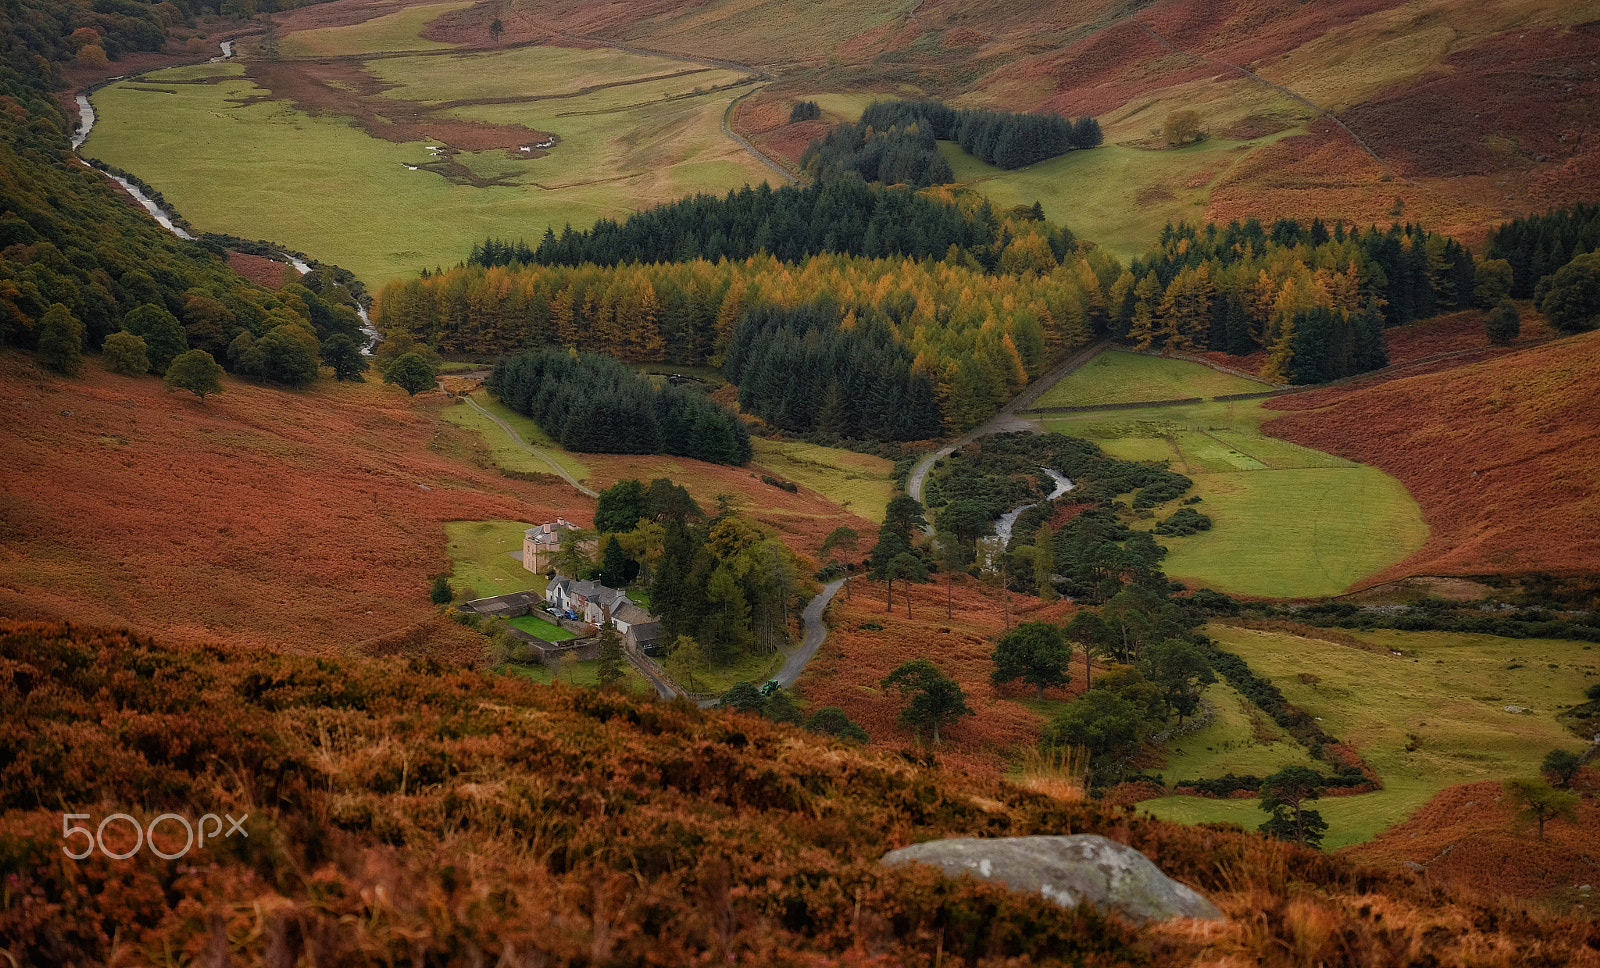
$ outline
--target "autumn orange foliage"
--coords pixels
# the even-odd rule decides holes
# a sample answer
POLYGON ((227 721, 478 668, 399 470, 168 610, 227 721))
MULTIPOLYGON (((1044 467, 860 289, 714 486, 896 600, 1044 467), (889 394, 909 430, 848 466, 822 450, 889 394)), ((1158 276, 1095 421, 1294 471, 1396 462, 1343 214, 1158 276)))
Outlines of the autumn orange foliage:
MULTIPOLYGON (((903 703, 898 694, 881 694, 878 684, 891 670, 912 659, 927 658, 960 684, 976 714, 941 732, 940 757, 945 762, 984 776, 997 777, 1008 759, 1037 742, 1043 717, 1014 699, 1033 698, 1032 688, 1014 685, 996 688, 989 680, 995 643, 1004 631, 1004 609, 1000 591, 963 574, 955 578, 952 608, 948 608, 945 575, 928 584, 895 582, 893 612, 886 612, 885 583, 852 578, 850 594, 837 593, 825 616, 831 631, 799 684, 801 696, 814 707, 839 706, 866 729, 875 744, 913 749, 917 739, 895 722, 903 703), (907 592, 911 596, 911 618, 907 617, 907 592)), ((1070 616, 1073 606, 1063 602, 1047 605, 1031 596, 1012 593, 1011 622, 1043 620, 1060 622, 1070 616)), ((1074 680, 1067 688, 1047 690, 1047 698, 1065 699, 1082 691, 1082 653, 1073 667, 1074 680)))
POLYGON ((1600 806, 1591 795, 1579 801, 1577 822, 1556 819, 1548 822, 1542 840, 1533 829, 1517 824, 1517 807, 1500 782, 1485 781, 1450 787, 1436 795, 1408 819, 1373 840, 1341 851, 1345 857, 1394 869, 1407 862, 1426 866, 1426 882, 1468 895, 1503 901, 1534 898, 1548 899, 1562 907, 1581 904, 1576 913, 1600 913, 1600 806), (1590 883, 1589 898, 1575 889, 1590 883))
MULTIPOLYGON (((754 717, 486 675, 427 662, 291 656, 219 645, 170 646, 116 631, 0 621, 0 877, 0 951, 18 963, 249 963, 269 966, 403 964, 858 965, 1198 965, 1600 965, 1600 924, 1504 906, 1233 829, 1189 828, 1090 802, 1065 802, 892 752, 848 747, 754 717), (950 881, 931 868, 885 869, 876 862, 890 849, 937 837, 1096 832, 1142 851, 1172 876, 1211 896, 1229 920, 1137 928, 969 878, 950 881), (64 857, 62 813, 88 813, 90 825, 118 811, 145 825, 162 813, 243 815, 248 837, 215 838, 172 861, 141 848, 128 860, 64 857)), ((170 856, 185 846, 178 825, 167 821, 156 842, 170 856)), ((127 820, 106 829, 110 850, 133 847, 127 820)))

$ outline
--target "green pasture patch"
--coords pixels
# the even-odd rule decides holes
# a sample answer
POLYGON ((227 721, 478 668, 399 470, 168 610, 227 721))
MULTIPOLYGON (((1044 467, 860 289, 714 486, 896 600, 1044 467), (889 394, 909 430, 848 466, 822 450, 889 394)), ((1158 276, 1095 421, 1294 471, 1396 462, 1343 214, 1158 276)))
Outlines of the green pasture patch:
POLYGON ((1182 399, 1254 392, 1268 389, 1264 384, 1238 377, 1192 362, 1107 349, 1067 376, 1040 397, 1036 407, 1095 405, 1182 399))
MULTIPOLYGON (((1364 577, 1408 556, 1422 546, 1428 533, 1417 505, 1398 481, 1372 467, 1359 467, 1246 472, 1229 474, 1194 473, 1195 490, 1203 499, 1196 508, 1213 518, 1213 529, 1183 538, 1160 537, 1170 550, 1163 567, 1171 575, 1231 593, 1277 597, 1312 597, 1339 594, 1364 577)), ((1170 514, 1176 505, 1156 510, 1158 518, 1170 514)))
POLYGON ((279 56, 286 58, 312 58, 407 51, 450 50, 454 45, 425 40, 420 35, 427 24, 443 15, 472 6, 472 0, 457 1, 410 7, 354 25, 329 27, 289 33, 278 41, 279 56))
POLYGON ((1175 430, 1171 435, 1171 440, 1179 454, 1179 469, 1191 474, 1219 473, 1265 469, 1266 465, 1225 442, 1215 435, 1205 430, 1175 430))
POLYGON ((1220 681, 1205 688, 1204 698, 1217 711, 1211 723, 1197 732, 1176 738, 1167 744, 1164 766, 1158 770, 1170 787, 1188 781, 1219 778, 1226 774, 1267 776, 1290 765, 1321 766, 1304 747, 1271 721, 1257 706, 1226 683, 1220 681))
POLYGON ((513 627, 549 642, 558 642, 573 639, 577 637, 574 633, 560 626, 541 618, 533 614, 506 620, 513 627))
POLYGON ((459 521, 446 523, 447 550, 452 562, 451 580, 458 601, 466 601, 530 590, 543 594, 546 581, 543 575, 527 571, 518 560, 509 555, 522 549, 523 534, 532 524, 505 520, 459 521))
POLYGON ((1347 459, 1282 440, 1233 428, 1213 428, 1206 431, 1213 437, 1272 469, 1288 469, 1322 467, 1354 467, 1359 465, 1347 459))
MULTIPOLYGON (((595 660, 563 663, 559 669, 553 669, 537 663, 507 663, 497 668, 503 673, 516 675, 549 685, 556 681, 585 688, 597 688, 599 684, 599 662, 595 660)), ((653 692, 653 687, 629 664, 624 665, 623 689, 629 694, 645 694, 653 692)))
MULTIPOLYGON (((1577 750, 1581 745, 1555 719, 1561 709, 1580 701, 1586 685, 1600 680, 1600 661, 1580 643, 1557 640, 1513 639, 1455 633, 1379 631, 1352 634, 1383 649, 1375 652, 1314 639, 1213 625, 1205 631, 1228 649, 1242 656, 1257 673, 1271 679, 1289 701, 1318 717, 1325 731, 1354 747, 1384 780, 1385 790, 1351 797, 1328 797, 1315 804, 1330 826, 1325 845, 1330 848, 1365 841, 1405 818, 1440 790, 1460 783, 1534 776, 1544 755, 1553 749, 1577 750)), ((1142 804, 1158 816, 1189 822, 1224 820, 1256 826, 1266 818, 1253 802, 1171 797, 1142 804)))
POLYGON ((1078 237, 1095 241, 1126 261, 1142 255, 1154 239, 1153 225, 1203 222, 1211 184, 1252 151, 1301 130, 1297 128, 1245 142, 1214 137, 1184 149, 1155 151, 1113 144, 1077 151, 1012 172, 989 165, 965 153, 953 142, 940 142, 940 150, 951 163, 956 180, 987 195, 998 209, 1039 202, 1050 220, 1069 226, 1078 237))
MULTIPOLYGON (((758 655, 746 653, 739 656, 730 664, 702 669, 695 673, 695 691, 716 694, 724 693, 740 682, 749 682, 759 688, 780 670, 785 658, 780 652, 769 655, 758 655)), ((688 683, 678 682, 680 686, 688 687, 688 683)))
MULTIPOLYGON (((1419 507, 1399 481, 1376 469, 1266 436, 1258 427, 1269 416, 1258 400, 1042 416, 1045 428, 1092 440, 1113 456, 1131 460, 1165 460, 1196 482, 1190 494, 1202 497, 1196 508, 1213 518, 1213 529, 1190 536, 1157 538, 1170 552, 1162 568, 1176 579, 1230 593, 1271 597, 1313 597, 1340 593, 1361 579, 1413 554, 1426 541, 1427 529, 1419 507)), ((1152 527, 1181 505, 1173 501, 1134 526, 1152 527)))
MULTIPOLYGON (((414 57, 374 59, 364 69, 393 88, 384 92, 384 97, 434 103, 467 99, 570 95, 600 85, 626 84, 644 78, 697 70, 700 66, 671 58, 635 54, 609 49, 586 50, 552 47, 525 47, 508 50, 414 57)), ((689 80, 682 90, 691 90, 698 81, 689 80)))
POLYGON ((870 521, 881 520, 889 501, 894 495, 893 463, 885 459, 838 449, 797 442, 766 440, 757 438, 752 441, 755 451, 753 464, 768 471, 775 476, 814 490, 851 513, 870 521))
MULTIPOLYGON (((459 426, 479 432, 485 440, 497 465, 512 470, 540 473, 552 473, 549 465, 520 447, 499 426, 469 405, 446 408, 445 416, 459 426)), ((575 478, 582 481, 590 475, 590 469, 578 457, 564 450, 530 418, 514 411, 485 391, 477 391, 471 396, 480 406, 513 427, 526 442, 544 452, 575 478)))
MULTIPOLYGON (((721 113, 739 90, 694 94, 694 87, 743 77, 734 71, 715 71, 597 91, 580 97, 456 108, 439 117, 514 123, 559 135, 560 141, 547 156, 524 159, 500 150, 459 155, 456 160, 482 179, 510 176, 513 183, 480 188, 451 181, 437 171, 407 168, 436 162, 425 141, 398 144, 372 138, 344 116, 308 116, 285 102, 253 101, 269 94, 241 76, 237 63, 181 68, 175 79, 219 78, 216 84, 173 84, 176 94, 153 94, 116 83, 93 96, 100 117, 86 153, 134 173, 157 189, 198 229, 277 241, 351 270, 374 291, 390 280, 460 262, 473 245, 490 236, 536 242, 547 227, 584 226, 699 191, 719 193, 768 180, 769 171, 721 133, 721 113)), ((497 66, 510 51, 479 54, 379 58, 370 64, 386 78, 434 77, 444 64, 458 76, 482 79, 512 73, 497 66)), ((634 54, 568 51, 555 55, 564 62, 594 57, 594 73, 616 69, 634 54)), ((536 78, 500 78, 493 82, 537 90, 536 78)), ((662 68, 662 58, 643 57, 646 75, 662 68)), ((558 77, 547 78, 555 94, 573 91, 558 77)), ((167 72, 156 72, 143 80, 161 84, 167 72)))

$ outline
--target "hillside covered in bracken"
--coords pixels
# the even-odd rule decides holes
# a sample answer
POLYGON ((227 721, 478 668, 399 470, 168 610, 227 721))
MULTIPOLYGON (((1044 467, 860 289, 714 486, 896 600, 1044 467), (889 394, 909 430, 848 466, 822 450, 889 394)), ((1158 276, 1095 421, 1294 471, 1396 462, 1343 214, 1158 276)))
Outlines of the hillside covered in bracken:
MULTIPOLYGON (((1485 4, 1356 0, 1309 3, 1245 0, 1200 4, 1171 0, 1130 4, 1083 0, 995 5, 966 0, 929 0, 892 11, 833 2, 800 19, 784 0, 744 3, 596 5, 552 0, 503 14, 507 39, 564 43, 603 42, 762 65, 778 80, 739 107, 734 124, 764 149, 793 161, 827 126, 822 120, 788 124, 789 103, 812 92, 876 90, 893 97, 911 88, 967 105, 1097 117, 1109 143, 1159 150, 1162 119, 1172 110, 1195 109, 1211 137, 1242 140, 1289 131, 1268 145, 1150 185, 1140 205, 1202 186, 1209 190, 1203 216, 1224 224, 1234 218, 1342 218, 1360 224, 1386 224, 1396 207, 1434 228, 1475 242, 1507 214, 1528 213, 1591 199, 1600 180, 1600 144, 1584 134, 1600 124, 1600 80, 1592 64, 1600 48, 1600 3, 1533 0, 1485 4)), ((482 5, 443 17, 430 27, 429 37, 478 44, 491 9, 482 5)), ((295 16, 328 17, 312 8, 295 16)))
MULTIPOLYGON (((449 670, 434 663, 272 656, 215 645, 173 646, 119 632, 7 621, 0 629, 0 698, 8 712, 0 757, 0 871, 7 884, 0 933, 29 963, 358 964, 387 963, 683 965, 703 961, 768 965, 881 964, 1309 965, 1600 965, 1600 933, 1593 922, 1531 914, 1232 830, 1188 828, 955 776, 933 764, 834 744, 754 718, 449 670), (886 870, 876 862, 888 849, 939 836, 1095 832, 1134 846, 1213 899, 1230 920, 1141 929, 969 879, 949 881, 927 868, 886 870), (141 850, 132 861, 63 857, 60 804, 98 819, 119 810, 144 823, 162 813, 243 815, 245 836, 215 836, 174 864, 141 850)), ((178 826, 156 835, 164 853, 184 850, 178 826)), ((128 850, 114 824, 103 835, 113 852, 128 850)))
POLYGON ((1600 465, 1600 404, 1591 390, 1600 374, 1600 334, 1590 332, 1553 341, 1508 356, 1431 373, 1345 388, 1330 388, 1278 398, 1270 406, 1285 413, 1264 426, 1275 435, 1379 467, 1402 481, 1422 506, 1432 532, 1423 550, 1369 581, 1426 573, 1465 575, 1536 570, 1591 572, 1600 568, 1600 495, 1595 474, 1600 465))

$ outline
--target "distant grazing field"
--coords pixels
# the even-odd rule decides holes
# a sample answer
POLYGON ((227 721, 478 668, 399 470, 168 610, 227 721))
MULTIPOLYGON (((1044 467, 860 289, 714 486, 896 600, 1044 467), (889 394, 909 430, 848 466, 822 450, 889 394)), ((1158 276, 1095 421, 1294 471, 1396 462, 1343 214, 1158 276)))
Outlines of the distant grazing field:
POLYGON ((579 226, 700 191, 721 192, 766 180, 769 171, 721 133, 721 112, 748 84, 742 72, 617 51, 526 48, 455 54, 415 35, 428 18, 462 3, 404 10, 360 25, 289 34, 279 42, 283 60, 239 61, 158 72, 133 83, 114 84, 93 95, 100 119, 84 152, 135 173, 156 188, 197 228, 280 242, 352 270, 372 289, 399 277, 461 261, 474 243, 489 236, 536 241, 548 227, 579 226), (548 133, 558 140, 548 153, 519 150, 548 133), (420 53, 364 60, 360 57, 383 49, 420 53))
POLYGON ((1218 396, 1266 390, 1266 385, 1179 360, 1109 350, 1100 353, 1086 364, 1057 383, 1036 403, 1038 407, 1073 406, 1218 396))
POLYGON ((279 41, 279 55, 285 57, 321 57, 406 51, 420 51, 450 49, 451 45, 423 39, 418 35, 429 22, 444 14, 470 7, 472 0, 449 2, 408 7, 358 24, 294 32, 279 41))
MULTIPOLYGON (((1400 482, 1372 467, 1265 435, 1259 425, 1273 415, 1257 400, 1040 416, 1044 428, 1091 440, 1122 459, 1163 461, 1195 480, 1196 508, 1213 518, 1213 529, 1189 537, 1158 537, 1170 550, 1163 568, 1175 578, 1231 593, 1269 597, 1312 597, 1336 594, 1414 553, 1428 537, 1419 507, 1400 482)), ((1040 404, 1116 402, 1201 397, 1260 389, 1261 385, 1188 362, 1112 352, 1101 355, 1051 389, 1040 404)), ((1149 528, 1180 506, 1175 503, 1155 510, 1149 528)))
MULTIPOLYGON (((1444 787, 1468 782, 1533 776, 1543 756, 1552 749, 1580 750, 1583 745, 1555 720, 1557 711, 1582 700, 1584 688, 1600 680, 1600 648, 1570 641, 1513 639, 1448 633, 1378 631, 1353 635, 1380 648, 1372 650, 1286 634, 1211 625, 1205 630, 1226 648, 1242 656, 1258 674, 1271 678, 1288 700, 1318 717, 1326 732, 1352 745, 1383 779, 1385 790, 1356 796, 1325 798, 1314 805, 1328 822, 1327 849, 1362 842, 1403 820, 1444 787)), ((1223 800, 1169 796, 1140 804, 1156 815, 1185 822, 1230 821, 1253 828, 1266 819, 1254 800, 1223 800)), ((1199 759, 1170 757, 1168 767, 1187 779, 1202 769, 1213 776, 1305 762, 1297 750, 1259 760, 1248 747, 1199 759)), ((1227 734, 1237 740, 1250 734, 1245 727, 1227 734)), ((1175 744, 1190 749, 1197 737, 1187 737, 1175 744)))
POLYGON ((1290 130, 1245 142, 1216 138, 1178 149, 1156 151, 1108 143, 1088 151, 1074 151, 1013 172, 991 166, 961 151, 953 142, 940 142, 940 150, 950 162, 957 180, 987 195, 998 209, 1039 202, 1050 220, 1067 225, 1079 237, 1107 247, 1125 261, 1140 256, 1156 238, 1161 224, 1205 221, 1210 185, 1252 152, 1294 133, 1290 130))

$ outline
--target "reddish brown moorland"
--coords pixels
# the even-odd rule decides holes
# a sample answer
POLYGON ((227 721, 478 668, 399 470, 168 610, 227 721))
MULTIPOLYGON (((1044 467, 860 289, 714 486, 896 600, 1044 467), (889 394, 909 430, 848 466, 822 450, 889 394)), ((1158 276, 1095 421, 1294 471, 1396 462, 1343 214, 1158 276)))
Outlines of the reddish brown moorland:
MULTIPOLYGON (((1600 807, 1592 796, 1584 797, 1578 805, 1576 821, 1548 820, 1543 838, 1516 818, 1518 808, 1501 783, 1486 781, 1451 787, 1438 793, 1410 818, 1371 841, 1342 850, 1340 856, 1398 871, 1406 862, 1426 865, 1427 883, 1483 900, 1550 898, 1564 907, 1576 902, 1590 910, 1600 903, 1600 807), (1575 889, 1584 884, 1593 886, 1586 899, 1575 889)), ((1598 778, 1591 770, 1582 780, 1592 782, 1598 778)))
MULTIPOLYGON (((409 397, 393 386, 322 381, 299 393, 226 378, 226 392, 205 399, 165 391, 157 378, 109 375, 92 358, 76 380, 48 374, 27 354, 0 353, 0 406, 13 415, 14 429, 0 438, 0 519, 0 612, 8 616, 126 626, 183 641, 217 640, 305 652, 326 652, 436 620, 426 592, 432 576, 447 568, 443 524, 460 519, 543 519, 554 512, 585 518, 593 504, 568 487, 510 480, 472 463, 477 442, 436 419, 442 395, 409 397)), ((437 629, 438 644, 475 655, 478 638, 445 623, 437 629)))
POLYGON ((1286 413, 1263 426, 1270 434, 1379 467, 1399 479, 1420 503, 1432 533, 1422 551, 1366 581, 1370 584, 1411 574, 1473 574, 1535 570, 1573 572, 1600 570, 1600 398, 1594 391, 1600 379, 1600 333, 1590 333, 1544 343, 1510 355, 1439 372, 1347 388, 1333 388, 1274 399, 1268 406, 1286 413))

